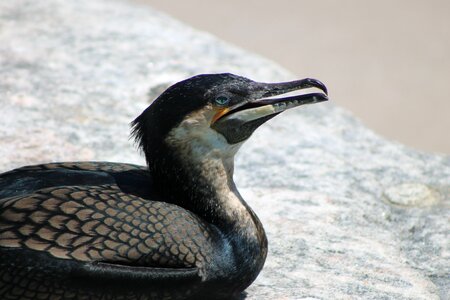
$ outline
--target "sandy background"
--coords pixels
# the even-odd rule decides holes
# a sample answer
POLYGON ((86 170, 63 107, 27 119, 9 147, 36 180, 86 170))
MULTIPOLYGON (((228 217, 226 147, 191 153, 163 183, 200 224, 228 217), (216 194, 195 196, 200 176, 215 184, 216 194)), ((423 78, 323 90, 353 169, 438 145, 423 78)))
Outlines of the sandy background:
POLYGON ((450 1, 442 0, 422 1, 418 0, 374 1, 348 0, 323 0, 309 1, 279 0, 275 1, 233 0, 222 1, 216 0, 129 0, 152 6, 194 27, 211 33, 234 44, 272 59, 300 77, 316 77, 327 84, 332 100, 350 110, 369 127, 387 137, 419 149, 450 154, 450 1))

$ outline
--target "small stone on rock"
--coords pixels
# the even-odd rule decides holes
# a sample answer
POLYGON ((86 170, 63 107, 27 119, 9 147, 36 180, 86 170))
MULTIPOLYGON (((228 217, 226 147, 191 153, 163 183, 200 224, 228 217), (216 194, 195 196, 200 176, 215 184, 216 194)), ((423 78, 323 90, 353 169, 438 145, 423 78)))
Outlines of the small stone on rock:
POLYGON ((385 191, 385 195, 390 203, 406 206, 427 206, 432 205, 438 202, 439 198, 438 193, 429 188, 428 186, 420 183, 407 183, 394 186, 389 188, 385 191))

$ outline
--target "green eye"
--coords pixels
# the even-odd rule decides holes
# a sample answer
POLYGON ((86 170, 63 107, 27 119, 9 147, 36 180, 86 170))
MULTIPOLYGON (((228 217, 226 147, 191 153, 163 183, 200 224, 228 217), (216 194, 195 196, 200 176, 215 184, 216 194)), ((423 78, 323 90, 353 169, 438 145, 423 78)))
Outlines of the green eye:
POLYGON ((230 99, 229 97, 222 95, 220 96, 218 96, 215 100, 215 102, 219 105, 225 105, 229 103, 230 99))

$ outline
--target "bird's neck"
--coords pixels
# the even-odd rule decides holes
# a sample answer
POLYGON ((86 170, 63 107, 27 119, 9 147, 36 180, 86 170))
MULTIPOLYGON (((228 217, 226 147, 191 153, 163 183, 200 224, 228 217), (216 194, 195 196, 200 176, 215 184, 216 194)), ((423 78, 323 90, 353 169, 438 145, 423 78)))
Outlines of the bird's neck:
POLYGON ((156 186, 164 187, 161 191, 162 196, 175 204, 179 205, 192 212, 207 222, 215 226, 221 233, 227 248, 231 246, 230 260, 225 260, 233 265, 226 265, 231 268, 235 285, 241 288, 246 288, 257 276, 264 264, 267 254, 267 239, 261 223, 256 215, 241 197, 233 181, 233 158, 227 159, 221 159, 205 156, 201 160, 195 161, 176 158, 165 163, 166 167, 154 176, 156 186), (168 168, 172 168, 171 172, 166 172, 168 168))
MULTIPOLYGON (((170 167, 174 173, 171 178, 167 178, 168 182, 174 183, 173 188, 179 191, 187 207, 198 215, 217 226, 224 226, 223 230, 229 230, 248 235, 256 235, 256 225, 259 221, 240 195, 233 181, 234 157, 241 144, 230 145, 223 136, 219 134, 209 126, 211 112, 206 107, 204 111, 194 112, 169 132, 163 143, 169 149, 165 153, 165 157, 170 156, 170 161, 165 168, 170 167)), ((169 193, 174 194, 172 189, 169 193)))
POLYGON ((168 133, 162 143, 156 143, 162 147, 157 149, 155 153, 145 153, 155 185, 163 198, 192 212, 202 219, 216 227, 223 235, 225 243, 231 246, 234 264, 233 268, 242 269, 235 272, 236 279, 244 285, 249 284, 259 272, 263 265, 267 254, 267 241, 264 230, 258 218, 242 198, 233 181, 234 157, 241 145, 237 144, 230 145, 224 137, 209 127, 209 119, 205 118, 205 114, 198 113, 187 118, 168 133), (245 280, 243 276, 248 276, 245 280))
POLYGON ((266 247, 266 238, 262 225, 254 213, 242 198, 237 189, 233 180, 234 162, 234 157, 241 144, 229 145, 222 136, 209 129, 204 132, 206 126, 199 126, 198 131, 186 130, 182 124, 168 135, 164 144, 168 147, 161 152, 158 160, 149 166, 154 176, 155 184, 159 187, 163 197, 193 212, 203 219, 218 227, 224 234, 242 239, 249 244, 254 244, 261 249, 266 247))
POLYGON ((261 224, 256 216, 240 195, 233 180, 233 169, 234 165, 233 156, 226 159, 206 156, 195 164, 196 170, 192 170, 191 184, 194 186, 193 200, 201 206, 207 209, 204 213, 209 215, 202 217, 211 218, 211 222, 234 234, 244 235, 250 239, 257 239, 258 231, 262 230, 261 224))
POLYGON ((225 233, 239 234, 250 239, 261 240, 260 234, 265 234, 259 220, 240 195, 233 180, 234 154, 228 157, 212 153, 203 153, 194 157, 185 157, 179 154, 172 157, 165 156, 166 163, 162 165, 160 160, 158 166, 163 168, 154 173, 155 184, 161 188, 161 195, 175 203, 188 209, 203 219, 217 226, 225 233))

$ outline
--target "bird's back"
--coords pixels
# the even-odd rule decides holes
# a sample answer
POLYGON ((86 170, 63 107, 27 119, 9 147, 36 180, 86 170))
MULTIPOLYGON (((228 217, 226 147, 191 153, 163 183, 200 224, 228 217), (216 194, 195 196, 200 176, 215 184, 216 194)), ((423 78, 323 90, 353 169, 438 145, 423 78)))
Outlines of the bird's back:
POLYGON ((0 299, 31 299, 55 296, 63 299, 124 297, 128 299, 159 299, 165 297, 169 299, 185 298, 200 289, 205 265, 211 262, 217 231, 192 213, 176 205, 161 201, 152 191, 150 175, 144 167, 127 164, 87 162, 83 163, 55 163, 20 168, 0 175, 0 299))

